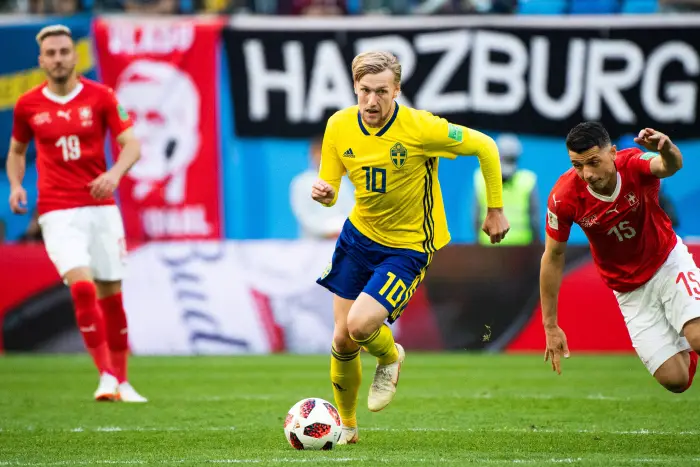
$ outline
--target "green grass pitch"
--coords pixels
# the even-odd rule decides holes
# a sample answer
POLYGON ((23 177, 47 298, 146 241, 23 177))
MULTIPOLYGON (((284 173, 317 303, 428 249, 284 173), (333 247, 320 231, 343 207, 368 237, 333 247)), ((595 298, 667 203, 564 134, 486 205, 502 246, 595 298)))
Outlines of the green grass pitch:
POLYGON ((265 466, 271 465, 386 466, 478 465, 675 466, 700 465, 699 387, 694 387, 682 395, 669 394, 654 381, 635 356, 576 355, 564 362, 563 375, 557 376, 540 355, 428 354, 408 352, 396 398, 383 412, 371 413, 366 408, 367 389, 373 375, 374 359, 363 353, 363 383, 359 402, 360 443, 326 452, 295 451, 285 442, 282 425, 287 410, 300 399, 312 396, 334 401, 328 379, 329 356, 192 357, 132 358, 130 369, 133 385, 151 400, 147 404, 95 403, 90 399, 98 381, 87 356, 8 356, 0 358, 0 466, 122 466, 142 465, 207 466, 223 464, 265 466))

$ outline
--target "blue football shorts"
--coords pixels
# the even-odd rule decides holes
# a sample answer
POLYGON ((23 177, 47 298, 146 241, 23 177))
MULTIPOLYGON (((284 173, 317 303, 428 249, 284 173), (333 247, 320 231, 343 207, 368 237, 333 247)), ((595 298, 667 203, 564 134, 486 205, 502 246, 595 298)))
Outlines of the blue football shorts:
POLYGON ((337 241, 332 260, 317 282, 341 298, 355 300, 361 292, 365 292, 381 303, 388 310, 388 323, 393 323, 402 313, 416 289, 424 277, 433 255, 409 249, 392 248, 379 244, 364 235, 347 219, 337 241))

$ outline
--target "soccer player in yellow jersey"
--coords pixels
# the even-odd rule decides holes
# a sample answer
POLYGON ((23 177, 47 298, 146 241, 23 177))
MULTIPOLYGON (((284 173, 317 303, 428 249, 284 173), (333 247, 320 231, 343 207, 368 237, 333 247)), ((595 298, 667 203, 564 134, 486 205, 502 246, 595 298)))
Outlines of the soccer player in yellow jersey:
POLYGON ((460 155, 477 155, 487 188, 488 212, 482 227, 494 243, 501 241, 510 227, 502 208, 502 182, 498 150, 494 141, 485 134, 451 123, 428 112, 401 106, 394 101, 400 91, 401 67, 394 55, 383 52, 368 52, 356 56, 352 64, 353 81, 359 104, 335 113, 328 121, 323 140, 320 173, 312 188, 312 198, 325 206, 332 206, 337 198, 342 177, 347 173, 355 188, 356 204, 344 226, 330 264, 317 282, 334 293, 334 313, 335 323, 331 362, 331 383, 344 428, 338 444, 356 443, 358 439, 356 412, 361 375, 360 352, 361 347, 377 358, 377 366, 368 399, 369 410, 377 412, 387 406, 394 396, 405 354, 402 347, 395 343, 390 329, 384 322, 392 323, 399 317, 423 278, 434 254, 450 240, 437 173, 440 156, 453 159, 460 155))

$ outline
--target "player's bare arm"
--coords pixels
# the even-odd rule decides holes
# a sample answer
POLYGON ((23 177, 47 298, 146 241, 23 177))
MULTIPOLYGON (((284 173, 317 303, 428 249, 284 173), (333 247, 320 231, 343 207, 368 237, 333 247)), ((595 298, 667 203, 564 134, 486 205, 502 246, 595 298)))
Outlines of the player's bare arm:
POLYGON ((552 369, 561 375, 560 356, 569 357, 569 352, 565 332, 558 326, 557 315, 558 295, 564 271, 566 243, 557 241, 547 235, 545 246, 545 250, 541 260, 540 281, 540 293, 543 321, 546 337, 546 348, 544 360, 551 360, 552 369))
POLYGON ((11 189, 9 202, 12 212, 16 214, 23 214, 27 212, 27 195, 22 185, 23 180, 26 168, 26 153, 28 144, 19 141, 14 138, 11 138, 9 151, 6 163, 6 170, 11 189))
POLYGON ((128 128, 121 133, 117 138, 121 150, 117 160, 110 170, 100 175, 90 183, 91 195, 97 199, 104 199, 109 197, 116 189, 121 179, 140 158, 140 144, 136 137, 132 128, 128 128))
POLYGON ((650 165, 651 173, 660 178, 670 177, 683 167, 683 158, 680 150, 671 140, 668 136, 651 128, 645 128, 640 131, 638 137, 634 139, 636 143, 641 145, 649 151, 657 152, 661 155, 651 160, 650 165))

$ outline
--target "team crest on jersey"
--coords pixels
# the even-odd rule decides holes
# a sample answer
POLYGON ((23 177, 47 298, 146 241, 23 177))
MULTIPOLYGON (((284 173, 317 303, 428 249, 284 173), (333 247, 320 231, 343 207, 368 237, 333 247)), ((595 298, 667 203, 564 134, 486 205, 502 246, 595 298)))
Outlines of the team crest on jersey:
POLYGON ((79 108, 78 113, 83 127, 92 126, 92 120, 93 116, 91 106, 84 106, 79 108))
POLYGON ((42 113, 35 114, 33 118, 34 124, 38 126, 41 125, 51 123, 51 117, 49 112, 40 112, 42 113))
POLYGON ((390 150, 390 157, 393 164, 397 169, 401 169, 405 163, 408 157, 407 150, 401 143, 397 142, 390 150))
POLYGON ((639 201, 634 192, 629 192, 625 197, 627 200, 630 206, 634 206, 638 204, 639 201))
POLYGON ((581 227, 585 228, 589 228, 593 226, 594 225, 599 225, 598 221, 597 220, 597 215, 592 215, 585 218, 581 219, 580 223, 581 227))

